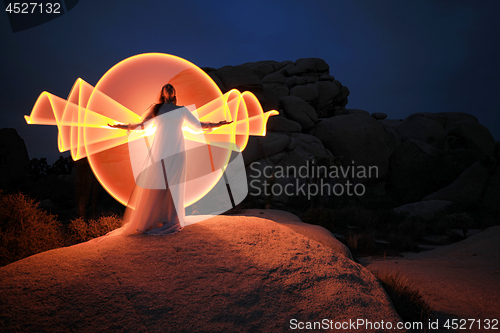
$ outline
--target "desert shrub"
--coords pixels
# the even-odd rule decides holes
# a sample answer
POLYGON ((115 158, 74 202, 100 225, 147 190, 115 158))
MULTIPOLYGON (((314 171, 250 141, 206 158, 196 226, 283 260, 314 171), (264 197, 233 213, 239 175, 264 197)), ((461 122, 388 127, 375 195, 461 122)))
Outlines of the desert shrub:
POLYGON ((351 232, 349 232, 346 239, 347 245, 351 251, 357 249, 360 236, 361 235, 351 232))
POLYGON ((418 290, 414 288, 408 279, 397 273, 390 273, 386 271, 381 272, 374 272, 374 274, 383 286, 391 300, 397 312, 405 322, 415 322, 419 321, 424 323, 424 326, 431 314, 431 308, 424 300, 418 290))
POLYGON ((460 229, 463 233, 463 237, 466 238, 467 233, 469 229, 473 227, 474 223, 474 220, 471 215, 465 212, 461 212, 463 213, 457 213, 446 216, 447 225, 451 227, 452 228, 460 229))
POLYGON ((408 203, 420 201, 425 196, 435 192, 449 185, 464 171, 468 168, 480 158, 481 154, 472 150, 462 149, 455 149, 446 151, 439 151, 428 157, 420 161, 405 166, 401 166, 391 171, 387 184, 387 188, 396 206, 408 203))
POLYGON ((61 225, 57 220, 55 216, 37 208, 35 201, 21 193, 5 195, 0 194, 0 265, 2 266, 12 262, 40 252, 60 247, 64 245, 61 225))
POLYGON ((92 219, 87 221, 81 217, 73 220, 69 223, 68 227, 68 231, 69 237, 72 243, 78 243, 87 241, 94 238, 102 236, 111 231, 121 226, 121 219, 114 215, 109 216, 103 216, 96 220, 92 219))
POLYGON ((359 252, 368 251, 372 250, 375 246, 375 237, 370 233, 359 233, 349 232, 346 239, 347 245, 351 251, 353 251, 356 255, 359 252))

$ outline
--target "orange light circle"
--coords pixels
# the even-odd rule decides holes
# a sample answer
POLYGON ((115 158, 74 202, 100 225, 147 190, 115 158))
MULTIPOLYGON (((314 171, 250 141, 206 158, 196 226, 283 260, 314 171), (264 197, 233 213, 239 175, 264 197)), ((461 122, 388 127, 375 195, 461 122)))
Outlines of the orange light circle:
MULTIPOLYGON (((139 116, 143 115, 151 104, 155 102, 162 86, 167 83, 171 83, 176 89, 178 105, 193 105, 198 108, 212 101, 216 103, 222 103, 222 94, 219 88, 205 72, 187 60, 169 54, 153 53, 146 53, 127 58, 114 66, 105 73, 96 85, 94 91, 88 101, 87 108, 112 119, 125 123, 137 122, 138 117, 132 117, 126 113, 119 114, 119 108, 102 109, 106 105, 99 96, 106 96, 119 103, 139 116)), ((84 140, 89 163, 96 177, 106 190, 121 203, 126 205, 135 186, 135 182, 127 144, 122 144, 104 151, 100 151, 98 146, 86 144, 88 140, 84 140)), ((185 207, 197 201, 213 187, 220 177, 213 177, 202 186, 186 183, 185 198, 185 207)), ((90 138, 107 129, 84 127, 84 138, 90 138)), ((186 164, 193 166, 200 162, 196 157, 188 154, 186 164)), ((226 154, 215 156, 223 161, 228 159, 229 149, 226 154)), ((187 170, 189 177, 189 166, 187 170)))

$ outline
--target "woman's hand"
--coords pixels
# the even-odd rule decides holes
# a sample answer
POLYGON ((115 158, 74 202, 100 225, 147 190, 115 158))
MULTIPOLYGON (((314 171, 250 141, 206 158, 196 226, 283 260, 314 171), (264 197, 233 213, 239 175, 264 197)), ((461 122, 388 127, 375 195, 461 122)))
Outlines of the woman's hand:
POLYGON ((221 121, 217 123, 211 123, 210 126, 210 130, 216 129, 224 125, 227 125, 232 123, 234 121, 229 121, 229 122, 225 120, 221 121))
POLYGON ((114 125, 108 124, 108 126, 112 128, 127 129, 127 130, 129 129, 129 125, 121 124, 112 124, 114 125))
POLYGON ((227 122, 229 121, 223 120, 216 124, 216 127, 220 127, 219 126, 231 124, 233 121, 227 122))
POLYGON ((231 124, 234 121, 227 122, 229 121, 224 120, 217 123, 202 123, 203 131, 204 135, 205 134, 212 132, 213 130, 225 125, 231 124))

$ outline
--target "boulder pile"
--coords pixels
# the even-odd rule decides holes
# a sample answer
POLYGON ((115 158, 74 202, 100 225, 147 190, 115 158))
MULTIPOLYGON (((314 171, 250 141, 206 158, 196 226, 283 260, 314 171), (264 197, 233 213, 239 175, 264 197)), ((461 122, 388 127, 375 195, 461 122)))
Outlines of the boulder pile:
POLYGON ((234 88, 253 92, 262 104, 264 111, 274 109, 279 111, 279 116, 269 118, 266 137, 250 137, 247 148, 243 152, 251 194, 261 198, 271 198, 276 204, 288 204, 292 197, 320 195, 339 198, 355 197, 362 201, 377 201, 393 207, 423 200, 444 200, 463 203, 477 202, 492 205, 500 200, 500 186, 499 153, 493 137, 487 128, 479 123, 477 118, 469 114, 457 112, 423 113, 412 114, 404 119, 387 119, 387 114, 382 112, 370 113, 364 110, 346 108, 350 91, 330 74, 328 64, 320 58, 306 58, 295 61, 262 61, 218 68, 203 68, 224 93, 234 88), (469 188, 463 184, 475 184, 473 195, 468 195, 469 188))

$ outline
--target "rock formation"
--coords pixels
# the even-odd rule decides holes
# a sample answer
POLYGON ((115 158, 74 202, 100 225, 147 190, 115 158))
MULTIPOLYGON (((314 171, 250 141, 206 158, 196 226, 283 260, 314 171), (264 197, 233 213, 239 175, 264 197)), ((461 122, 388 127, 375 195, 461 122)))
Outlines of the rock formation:
MULTIPOLYGON (((365 177, 358 173, 332 179, 327 175, 320 179, 301 179, 304 183, 331 184, 362 183, 366 188, 360 201, 383 200, 395 206, 419 201, 423 199, 439 199, 463 202, 444 192, 434 193, 451 184, 476 161, 493 156, 495 141, 488 129, 479 123, 473 115, 458 112, 422 113, 413 114, 403 119, 387 119, 388 115, 380 112, 370 113, 364 110, 347 109, 349 90, 329 73, 329 66, 322 59, 308 58, 295 61, 262 61, 233 66, 226 66, 219 69, 204 68, 224 92, 233 88, 252 91, 259 99, 265 111, 276 108, 281 115, 270 118, 266 137, 250 138, 247 148, 243 153, 249 181, 259 179, 253 184, 264 189, 262 169, 273 170, 278 167, 296 167, 315 165, 338 168, 377 167, 377 176, 365 177)), ((496 198, 496 175, 484 180, 493 183, 483 199, 474 197, 487 203, 496 198)), ((276 177, 274 172, 272 182, 285 186, 296 181, 294 176, 276 177)), ((290 195, 272 195, 275 202, 285 204, 290 200, 290 195)), ((477 167, 467 172, 476 174, 482 171, 477 167)), ((454 192, 451 187, 446 193, 454 192)), ((296 193, 297 183, 293 188, 296 193)))

